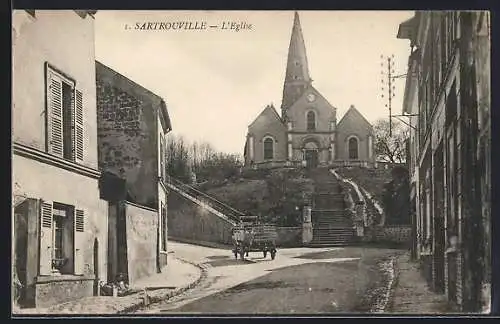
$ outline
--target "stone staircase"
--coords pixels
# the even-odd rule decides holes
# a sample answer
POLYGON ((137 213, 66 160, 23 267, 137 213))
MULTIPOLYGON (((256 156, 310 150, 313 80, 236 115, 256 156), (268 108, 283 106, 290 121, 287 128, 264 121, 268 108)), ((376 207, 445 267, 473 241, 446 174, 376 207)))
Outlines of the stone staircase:
POLYGON ((345 207, 344 196, 340 185, 335 177, 329 172, 328 168, 318 168, 310 171, 309 177, 314 181, 315 187, 315 191, 313 195, 312 217, 313 225, 313 238, 308 246, 315 247, 335 246, 348 245, 354 241, 354 231, 352 221, 345 212, 345 207))

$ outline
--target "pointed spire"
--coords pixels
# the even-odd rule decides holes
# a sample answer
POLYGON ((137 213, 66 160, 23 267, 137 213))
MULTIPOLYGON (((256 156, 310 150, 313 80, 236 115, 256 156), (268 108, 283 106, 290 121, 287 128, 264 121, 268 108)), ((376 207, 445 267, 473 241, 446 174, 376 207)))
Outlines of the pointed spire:
POLYGON ((285 110, 293 104, 300 96, 311 81, 309 74, 307 59, 305 45, 298 13, 295 10, 294 19, 291 36, 288 53, 288 57, 285 78, 283 94, 282 110, 285 110))
POLYGON ((298 81, 309 82, 310 80, 307 61, 306 50, 303 36, 299 16, 295 10, 294 20, 290 42, 289 47, 287 66, 286 77, 286 81, 298 81))

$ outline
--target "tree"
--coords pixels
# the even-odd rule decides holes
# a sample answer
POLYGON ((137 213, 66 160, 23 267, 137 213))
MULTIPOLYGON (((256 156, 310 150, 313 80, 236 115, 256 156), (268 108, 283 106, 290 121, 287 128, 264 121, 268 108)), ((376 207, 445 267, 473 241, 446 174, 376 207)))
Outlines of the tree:
POLYGON ((378 160, 393 163, 402 163, 406 162, 406 142, 409 134, 407 126, 402 122, 395 120, 392 121, 392 134, 390 134, 390 129, 389 120, 385 119, 380 119, 375 122, 373 128, 375 137, 374 146, 374 151, 378 160))

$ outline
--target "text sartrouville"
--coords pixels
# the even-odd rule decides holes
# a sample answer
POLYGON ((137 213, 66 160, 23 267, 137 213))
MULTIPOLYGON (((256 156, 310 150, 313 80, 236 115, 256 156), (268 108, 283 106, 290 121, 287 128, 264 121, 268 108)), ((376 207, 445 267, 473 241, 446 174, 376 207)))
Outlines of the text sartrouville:
POLYGON ((138 22, 134 25, 136 30, 202 30, 207 29, 207 23, 204 21, 188 22, 190 21, 182 21, 178 22, 138 22))

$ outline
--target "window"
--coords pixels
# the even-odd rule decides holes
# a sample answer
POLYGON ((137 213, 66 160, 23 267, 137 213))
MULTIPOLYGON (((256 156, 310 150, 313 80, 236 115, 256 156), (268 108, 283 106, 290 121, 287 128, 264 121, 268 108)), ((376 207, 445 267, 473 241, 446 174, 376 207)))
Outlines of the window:
POLYGON ((161 234, 160 236, 161 240, 161 250, 163 251, 167 251, 167 239, 168 241, 167 232, 167 211, 165 206, 163 202, 161 204, 161 224, 160 228, 161 234))
POLYGON ((40 264, 39 271, 40 275, 49 275, 57 273, 62 274, 83 274, 83 251, 81 247, 85 243, 84 230, 84 211, 65 204, 42 201, 41 206, 40 255, 40 264))
POLYGON ((358 159, 358 142, 357 138, 353 137, 351 137, 348 141, 348 147, 349 155, 349 159, 354 160, 358 159))
MULTIPOLYGON (((53 232, 54 245, 53 254, 53 260, 64 260, 64 244, 63 240, 64 224, 67 219, 68 219, 67 210, 62 208, 58 210, 54 205, 53 216, 53 223, 54 221, 53 232)), ((53 266, 59 270, 61 269, 58 266, 53 264, 53 266)))
POLYGON ((59 157, 82 163, 84 156, 83 98, 82 92, 75 88, 75 82, 66 77, 62 74, 57 72, 47 64, 46 70, 47 82, 47 111, 46 115, 47 121, 47 148, 48 152, 59 157))
POLYGON ((307 122, 307 129, 308 131, 315 130, 316 128, 316 119, 315 112, 313 111, 309 111, 306 116, 307 122))
POLYGON ((268 137, 269 138, 265 138, 264 143, 264 160, 273 159, 274 153, 274 141, 272 138, 268 137))

